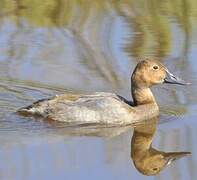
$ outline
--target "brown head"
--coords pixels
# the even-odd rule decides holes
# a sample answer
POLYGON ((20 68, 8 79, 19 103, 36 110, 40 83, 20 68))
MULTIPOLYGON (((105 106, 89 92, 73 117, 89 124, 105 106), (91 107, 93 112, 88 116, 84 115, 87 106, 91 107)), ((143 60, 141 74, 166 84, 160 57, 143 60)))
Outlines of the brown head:
POLYGON ((150 87, 157 84, 168 83, 175 84, 184 85, 188 84, 181 79, 177 77, 171 73, 169 71, 165 66, 158 61, 153 59, 154 58, 145 58, 145 59, 139 62, 136 67, 131 77, 132 85, 136 87, 143 88, 150 87))
POLYGON ((155 102, 154 98, 149 88, 154 85, 166 83, 185 85, 190 84, 188 83, 187 83, 181 79, 170 73, 168 69, 158 61, 153 59, 154 58, 145 58, 145 59, 139 62, 136 67, 133 73, 131 78, 132 88, 132 93, 135 105, 144 104, 155 102))

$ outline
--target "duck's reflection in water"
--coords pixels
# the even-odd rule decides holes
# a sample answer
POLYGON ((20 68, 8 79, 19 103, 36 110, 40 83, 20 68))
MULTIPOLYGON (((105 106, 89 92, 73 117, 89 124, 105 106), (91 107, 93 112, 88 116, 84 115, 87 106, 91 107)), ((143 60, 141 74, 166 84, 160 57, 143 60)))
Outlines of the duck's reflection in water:
POLYGON ((133 128, 133 135, 131 139, 131 158, 137 170, 141 173, 145 175, 156 175, 168 165, 172 163, 173 161, 191 154, 190 152, 166 152, 157 150, 152 147, 153 138, 156 131, 159 119, 156 117, 139 123, 132 126, 114 127, 110 126, 94 124, 67 124, 65 129, 65 123, 61 123, 53 121, 49 123, 54 127, 55 125, 61 135, 68 136, 86 136, 109 137, 114 137, 119 135, 133 128))
POLYGON ((173 161, 191 154, 190 152, 164 152, 153 148, 152 145, 153 137, 156 131, 158 120, 158 118, 154 118, 152 119, 139 124, 135 125, 133 135, 131 142, 131 157, 136 168, 139 172, 145 175, 156 175, 168 165, 172 163, 173 161))

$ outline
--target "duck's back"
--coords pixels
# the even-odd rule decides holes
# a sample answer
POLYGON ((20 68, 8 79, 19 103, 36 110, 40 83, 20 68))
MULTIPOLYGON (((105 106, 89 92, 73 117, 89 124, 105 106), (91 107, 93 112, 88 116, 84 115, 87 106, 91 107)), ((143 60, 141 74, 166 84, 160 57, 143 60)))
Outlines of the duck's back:
POLYGON ((125 99, 113 93, 108 93, 100 92, 89 95, 67 94, 55 96, 55 97, 48 99, 41 100, 36 102, 30 106, 23 108, 18 111, 21 113, 35 115, 39 115, 45 118, 48 118, 53 120, 69 122, 83 122, 113 124, 128 124, 131 122, 131 118, 135 118, 130 116, 131 111, 135 111, 135 109, 128 104, 125 99))

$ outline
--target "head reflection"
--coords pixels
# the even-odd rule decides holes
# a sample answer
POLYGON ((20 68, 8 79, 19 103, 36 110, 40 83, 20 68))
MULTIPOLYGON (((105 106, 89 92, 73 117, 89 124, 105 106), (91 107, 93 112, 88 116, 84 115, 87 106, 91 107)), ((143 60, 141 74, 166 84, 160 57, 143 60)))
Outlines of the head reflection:
POLYGON ((138 124, 134 127, 134 131, 133 136, 131 142, 131 157, 136 168, 139 172, 145 175, 155 175, 157 174, 168 165, 172 163, 173 161, 185 156, 191 154, 190 152, 165 152, 154 149, 152 146, 153 137, 156 131, 157 124, 158 120, 158 118, 154 118, 152 119, 140 124, 138 124))

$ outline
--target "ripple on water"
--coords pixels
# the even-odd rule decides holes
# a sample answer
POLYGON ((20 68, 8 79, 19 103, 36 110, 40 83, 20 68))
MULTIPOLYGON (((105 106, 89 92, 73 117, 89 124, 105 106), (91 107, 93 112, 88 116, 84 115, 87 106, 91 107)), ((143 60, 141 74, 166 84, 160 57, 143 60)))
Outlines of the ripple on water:
POLYGON ((34 83, 34 85, 28 86, 28 82, 27 84, 8 80, 5 80, 0 82, 0 106, 1 110, 0 115, 0 135, 1 133, 24 134, 30 134, 35 131, 39 132, 40 130, 44 131, 48 126, 45 122, 44 124, 43 121, 35 120, 33 118, 27 117, 21 117, 15 114, 16 110, 19 108, 31 103, 37 99, 44 98, 56 94, 61 93, 62 89, 58 90, 57 88, 43 87, 38 85, 37 87, 34 83))

